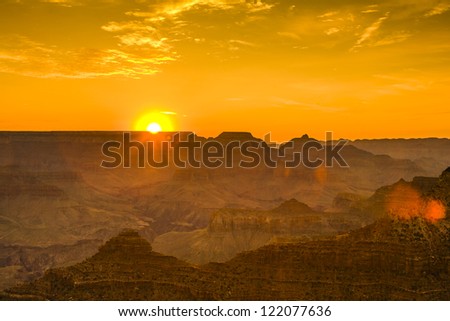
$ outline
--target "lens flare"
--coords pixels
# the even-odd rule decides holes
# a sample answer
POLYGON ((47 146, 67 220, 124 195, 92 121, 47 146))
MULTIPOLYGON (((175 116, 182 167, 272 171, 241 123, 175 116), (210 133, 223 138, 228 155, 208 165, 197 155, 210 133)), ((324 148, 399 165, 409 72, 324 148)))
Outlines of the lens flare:
POLYGON ((429 200, 426 204, 424 212, 425 218, 426 218, 432 222, 436 222, 437 221, 445 218, 446 214, 446 209, 444 205, 441 201, 437 200, 429 200))
POLYGON ((440 201, 423 197, 415 188, 405 184, 399 184, 387 195, 386 210, 391 216, 402 219, 410 219, 416 217, 422 217, 433 223, 446 217, 446 209, 444 204, 440 201))

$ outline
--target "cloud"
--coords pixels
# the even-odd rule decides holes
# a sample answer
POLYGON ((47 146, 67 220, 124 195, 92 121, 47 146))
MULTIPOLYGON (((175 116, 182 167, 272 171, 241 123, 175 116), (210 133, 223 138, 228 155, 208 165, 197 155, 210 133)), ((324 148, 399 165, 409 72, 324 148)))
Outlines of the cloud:
POLYGON ((62 6, 67 7, 71 7, 76 5, 80 5, 82 4, 78 1, 74 0, 40 0, 40 2, 45 3, 53 4, 62 6))
POLYGON ((336 15, 340 12, 336 11, 329 11, 331 12, 327 12, 316 17, 321 18, 328 18, 336 15))
POLYGON ((302 102, 290 99, 279 97, 271 97, 271 100, 276 103, 276 106, 291 106, 291 107, 295 106, 300 107, 303 109, 314 110, 326 112, 334 112, 342 110, 341 108, 329 106, 321 105, 322 104, 310 103, 302 102))
MULTIPOLYGON (((231 9, 235 6, 238 5, 246 6, 250 11, 257 11, 264 10, 267 4, 260 1, 257 1, 252 3, 248 3, 244 0, 180 0, 176 1, 163 1, 151 6, 151 10, 146 15, 147 17, 156 16, 177 16, 189 11, 196 9, 203 8, 222 10, 226 10, 231 9)), ((138 16, 144 16, 139 12, 130 12, 131 15, 138 16)))
POLYGON ((440 3, 433 8, 425 14, 425 17, 431 17, 433 16, 442 14, 450 10, 450 3, 448 3, 442 2, 444 3, 440 3))
POLYGON ((362 47, 362 45, 370 39, 380 28, 384 21, 388 19, 389 13, 388 11, 386 14, 378 19, 368 27, 363 32, 358 39, 356 43, 352 49, 351 48, 352 51, 358 48, 362 47))
POLYGON ((228 40, 228 50, 233 51, 237 51, 244 47, 257 47, 255 46, 257 45, 252 42, 242 40, 230 39, 232 40, 228 40))
POLYGON ((115 49, 97 49, 81 48, 69 50, 60 48, 56 46, 47 46, 41 43, 35 42, 25 37, 9 37, 0 42, 0 72, 8 73, 40 78, 86 78, 109 77, 117 77, 140 78, 144 76, 152 75, 160 71, 160 66, 176 59, 169 55, 161 55, 158 51, 153 55, 144 55, 138 51, 135 52, 115 49))
POLYGON ((378 13, 380 11, 377 9, 368 9, 360 12, 364 14, 374 13, 378 13))
POLYGON ((373 43, 373 47, 390 45, 402 42, 408 39, 412 36, 412 34, 405 31, 400 31, 387 36, 373 43))
POLYGON ((167 38, 163 38, 157 39, 150 37, 138 33, 134 33, 132 34, 128 34, 117 36, 117 37, 120 41, 120 43, 126 46, 148 46, 165 51, 171 50, 169 49, 172 47, 166 44, 167 38))
POLYGON ((340 29, 335 27, 333 27, 331 28, 326 30, 325 33, 325 34, 329 36, 337 33, 341 30, 340 29))
MULTIPOLYGON (((178 59, 179 56, 170 41, 174 41, 170 28, 178 28, 181 22, 177 20, 163 26, 166 17, 155 16, 155 9, 148 14, 136 15, 128 13, 128 17, 134 17, 123 21, 111 21, 101 26, 102 30, 112 34, 117 40, 116 45, 105 48, 89 48, 81 47, 69 48, 56 45, 37 42, 25 37, 11 36, 0 40, 0 72, 10 73, 33 77, 48 78, 79 78, 118 77, 139 78, 155 74, 161 71, 161 66, 178 59)), ((57 4, 87 4, 90 0, 77 1, 67 0, 45 0, 57 4)), ((178 2, 180 8, 190 8, 200 1, 178 2)), ((116 0, 105 0, 101 3, 112 3, 116 0)), ((159 6, 167 7, 167 2, 161 2, 159 6)))
MULTIPOLYGON (((116 44, 105 48, 79 47, 70 48, 56 44, 43 43, 21 36, 8 36, 0 38, 0 72, 8 73, 41 78, 81 78, 118 77, 139 78, 155 74, 161 71, 162 65, 175 61, 180 57, 175 47, 176 43, 191 39, 200 43, 206 43, 205 37, 188 27, 183 19, 185 14, 195 11, 203 16, 220 11, 230 13, 230 21, 234 22, 237 13, 240 17, 257 17, 270 10, 275 5, 264 1, 226 0, 180 0, 168 1, 152 0, 127 5, 123 21, 111 21, 103 24, 100 28, 117 40, 116 44), (133 10, 129 5, 142 8, 133 10)), ((35 4, 64 6, 68 7, 77 5, 86 8, 89 4, 116 5, 124 5, 125 1, 117 0, 33 0, 35 4)), ((257 44, 244 40, 233 38, 226 40, 229 46, 237 47, 253 47, 257 44)), ((19 5, 25 5, 26 1, 14 1, 19 5)), ((197 27, 199 31, 203 31, 200 20, 197 27)))
POLYGON ((21 61, 22 59, 23 58, 14 55, 6 51, 7 52, 4 52, 0 51, 0 61, 17 61, 21 61))
POLYGON ((48 3, 65 4, 76 2, 72 0, 41 0, 41 2, 48 3))
POLYGON ((135 31, 140 31, 155 32, 156 28, 148 24, 144 23, 140 21, 136 21, 116 22, 112 21, 101 27, 102 30, 109 32, 114 32, 135 31))
POLYGON ((337 19, 338 21, 337 16, 339 15, 339 11, 330 11, 323 14, 317 16, 321 21, 322 22, 326 23, 329 22, 335 22, 337 19))
POLYGON ((279 97, 272 97, 272 101, 273 101, 280 104, 285 105, 299 105, 302 104, 297 101, 285 98, 279 97))
MULTIPOLYGON (((26 5, 33 4, 31 5, 40 4, 57 5, 65 7, 69 7, 85 5, 95 0, 3 0, 3 2, 16 3, 14 4, 22 5, 26 5)), ((103 0, 103 2, 108 2, 108 1, 112 2, 116 0, 103 0)))
POLYGON ((232 37, 241 35, 242 28, 246 27, 267 13, 274 5, 264 1, 226 0, 176 0, 174 1, 161 1, 151 2, 145 10, 128 10, 125 14, 130 19, 122 21, 110 21, 101 27, 105 32, 114 33, 120 47, 147 47, 158 50, 162 53, 181 52, 183 55, 183 43, 192 42, 206 46, 211 46, 208 55, 216 57, 219 50, 227 49, 231 51, 237 51, 245 47, 254 47, 258 45, 245 39, 237 39, 232 37), (229 25, 227 35, 223 32, 212 32, 216 28, 222 27, 220 23, 225 23, 229 25), (220 19, 217 24, 213 23, 215 15, 220 19))
MULTIPOLYGON (((106 2, 115 16, 106 21, 103 15, 97 24, 103 32, 97 35, 99 48, 68 48, 71 44, 59 36, 54 39, 67 43, 39 45, 52 51, 45 57, 55 57, 53 66, 59 66, 59 57, 73 53, 75 59, 89 50, 95 53, 93 58, 87 57, 86 69, 94 70, 110 67, 114 64, 111 59, 103 68, 100 57, 108 56, 107 50, 121 52, 130 58, 124 59, 132 71, 144 66, 157 72, 162 68, 159 58, 166 57, 165 63, 185 57, 193 58, 202 56, 206 59, 216 59, 222 61, 229 59, 251 59, 257 50, 266 58, 275 60, 281 51, 285 55, 294 55, 297 48, 309 48, 308 53, 318 49, 341 51, 345 54, 363 47, 380 47, 403 42, 413 36, 414 30, 422 30, 427 33, 428 26, 422 27, 421 23, 433 22, 423 17, 440 14, 448 10, 448 6, 438 0, 401 0, 394 2, 383 0, 377 5, 366 5, 371 2, 333 3, 326 6, 308 3, 292 6, 293 1, 227 0, 145 0, 139 1, 111 0, 98 0, 103 6, 106 2)), ((18 61, 11 58, 18 50, 6 51, 0 47, 0 64, 19 67, 18 61)), ((87 4, 97 4, 96 0, 46 0, 59 4, 85 4, 80 10, 92 10, 87 4)), ((30 61, 32 54, 46 56, 36 50, 29 49, 25 56, 30 61)), ((28 0, 46 6, 41 0, 28 0)), ((83 67, 82 62, 71 65, 83 67)), ((75 26, 72 34, 78 34, 75 26)), ((71 74, 65 70, 59 74, 71 74)), ((90 46, 98 46, 89 41, 90 46)), ((432 46, 428 46, 426 50, 431 50, 432 46)), ((186 62, 195 60, 186 58, 186 62)), ((61 71, 62 67, 54 67, 61 71)), ((419 50, 415 47, 411 50, 419 50)))
POLYGON ((301 38, 300 36, 293 32, 277 32, 278 35, 283 37, 290 38, 296 40, 300 40, 301 38))
POLYGON ((414 78, 410 78, 391 75, 378 74, 373 77, 384 80, 388 83, 387 88, 383 89, 386 93, 397 94, 406 91, 418 91, 425 90, 431 86, 433 82, 418 79, 414 78))
POLYGON ((379 12, 379 5, 377 4, 373 4, 375 5, 370 5, 366 6, 364 10, 360 12, 364 14, 377 13, 379 12))
POLYGON ((128 47, 147 47, 156 49, 162 53, 173 51, 173 47, 170 43, 168 36, 163 36, 161 35, 165 30, 159 26, 157 22, 149 21, 151 22, 145 20, 142 21, 138 20, 124 21, 120 22, 112 21, 102 26, 101 29, 107 32, 117 34, 113 36, 119 40, 118 45, 121 47, 125 46, 128 47))
POLYGON ((238 0, 177 0, 175 1, 162 1, 155 3, 157 4, 150 5, 149 10, 145 11, 136 10, 126 12, 127 15, 136 17, 152 19, 153 21, 164 20, 168 18, 174 19, 182 15, 191 11, 206 11, 208 14, 215 10, 227 11, 237 9, 248 14, 257 14, 266 12, 273 8, 276 4, 271 4, 265 1, 259 0, 254 1, 238 0))
POLYGON ((266 3, 260 0, 257 1, 247 2, 246 1, 246 5, 249 10, 249 12, 253 13, 256 12, 260 12, 267 11, 271 9, 276 5, 274 4, 272 4, 266 3))
POLYGON ((256 44, 251 42, 240 40, 231 39, 230 41, 229 39, 229 43, 234 44, 235 44, 251 47, 256 47, 256 44))

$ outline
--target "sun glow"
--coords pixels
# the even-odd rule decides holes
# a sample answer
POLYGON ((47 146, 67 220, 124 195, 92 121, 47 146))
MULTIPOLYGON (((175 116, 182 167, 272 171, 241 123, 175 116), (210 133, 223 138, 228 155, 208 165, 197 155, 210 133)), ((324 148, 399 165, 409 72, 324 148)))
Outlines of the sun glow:
POLYGON ((147 127, 147 131, 152 132, 150 133, 155 134, 161 131, 162 130, 161 126, 157 123, 155 122, 150 123, 147 127))
POLYGON ((154 112, 145 113, 139 117, 134 125, 134 130, 139 131, 147 131, 155 134, 162 131, 166 132, 175 131, 175 118, 176 114, 171 114, 163 113, 158 111, 154 112))

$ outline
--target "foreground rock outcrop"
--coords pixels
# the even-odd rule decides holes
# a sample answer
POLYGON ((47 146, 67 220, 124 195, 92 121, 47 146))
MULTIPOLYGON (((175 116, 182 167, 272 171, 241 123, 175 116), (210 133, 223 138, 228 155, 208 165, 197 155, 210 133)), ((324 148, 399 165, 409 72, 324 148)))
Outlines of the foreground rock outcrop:
POLYGON ((125 231, 102 246, 97 254, 83 262, 70 267, 49 270, 42 279, 3 292, 2 299, 69 300, 450 300, 450 223, 447 219, 433 224, 422 217, 409 220, 385 219, 341 237, 331 240, 266 246, 254 251, 244 253, 225 263, 211 263, 197 268, 175 258, 153 252, 151 246, 134 231, 125 231))

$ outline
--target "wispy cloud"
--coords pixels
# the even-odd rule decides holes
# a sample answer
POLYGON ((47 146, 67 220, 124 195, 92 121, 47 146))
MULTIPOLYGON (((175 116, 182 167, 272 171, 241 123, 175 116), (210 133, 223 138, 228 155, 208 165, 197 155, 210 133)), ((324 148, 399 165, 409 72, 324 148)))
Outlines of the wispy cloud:
POLYGON ((340 29, 335 27, 334 27, 327 29, 325 32, 325 34, 329 36, 337 33, 341 30, 340 29))
POLYGON ((136 31, 140 31, 155 32, 156 28, 146 23, 139 21, 133 20, 135 21, 115 22, 113 21, 106 24, 101 27, 104 31, 111 32, 115 32, 136 31))
POLYGON ((229 43, 232 44, 241 45, 243 46, 254 47, 258 46, 255 43, 242 40, 231 39, 230 41, 229 39, 229 43))
POLYGON ((368 27, 364 30, 364 31, 359 37, 356 43, 352 48, 352 51, 363 46, 363 44, 369 40, 380 28, 385 20, 387 20, 389 16, 389 12, 386 13, 386 14, 378 19, 368 27))
POLYGON ((143 55, 139 52, 134 52, 115 49, 95 49, 81 48, 70 50, 59 48, 55 46, 47 46, 24 37, 15 37, 13 39, 9 38, 0 40, 0 71, 2 72, 40 78, 86 78, 109 77, 113 76, 118 77, 138 78, 145 76, 154 74, 160 71, 159 66, 176 59, 168 55, 155 54, 153 57, 143 55), (10 45, 14 42, 14 46, 10 45), (70 56, 70 60, 66 59, 70 56))
POLYGON ((340 12, 336 11, 331 11, 327 12, 316 17, 321 18, 328 18, 336 15, 340 12))
POLYGON ((404 77, 393 75, 378 74, 373 77, 387 81, 387 87, 383 89, 385 92, 393 94, 399 93, 403 91, 417 91, 424 90, 428 88, 432 85, 432 82, 428 80, 429 81, 421 80, 422 79, 404 77))
POLYGON ((274 7, 274 5, 265 1, 259 0, 255 1, 235 0, 180 0, 176 1, 164 1, 151 6, 150 12, 132 11, 127 14, 138 17, 173 16, 177 16, 192 10, 206 8, 206 9, 227 10, 233 9, 237 7, 244 10, 249 13, 255 13, 267 11, 274 7))
POLYGON ((379 11, 379 5, 377 4, 373 4, 375 5, 370 5, 365 7, 361 13, 366 14, 374 13, 378 13, 379 11))
POLYGON ((173 1, 163 1, 150 4, 147 10, 134 10, 125 12, 127 16, 132 18, 124 21, 112 21, 102 26, 103 31, 114 33, 119 42, 118 46, 137 47, 150 47, 166 54, 173 52, 179 52, 176 47, 181 48, 180 42, 192 41, 199 44, 219 47, 212 50, 214 52, 225 48, 230 51, 238 51, 246 47, 257 47, 256 43, 247 40, 234 38, 228 39, 223 39, 223 33, 208 33, 208 39, 204 35, 204 31, 215 27, 209 21, 207 26, 202 25, 202 19, 192 21, 193 16, 199 17, 212 16, 219 13, 221 19, 229 19, 230 25, 238 29, 252 22, 251 17, 260 17, 266 14, 274 5, 264 1, 226 0, 177 0, 173 1), (243 17, 238 21, 236 17, 243 17))
POLYGON ((117 36, 117 37, 120 41, 121 44, 128 46, 149 46, 158 49, 164 50, 164 51, 168 50, 172 47, 166 44, 167 38, 160 38, 158 39, 137 33, 131 33, 133 34, 128 34, 117 36))
POLYGON ((361 13, 366 14, 374 13, 378 13, 380 11, 377 9, 369 9, 361 11, 361 13))
MULTIPOLYGON (((17 37, 13 39, 0 39, 0 71, 35 77, 90 78, 111 76, 137 78, 158 73, 161 69, 161 65, 177 60, 180 56, 176 47, 179 42, 192 40, 197 43, 206 43, 206 39, 201 33, 201 22, 196 21, 196 29, 187 27, 185 19, 187 14, 195 14, 210 15, 217 12, 230 13, 230 22, 236 14, 242 17, 259 17, 273 8, 274 4, 267 1, 225 0, 174 0, 172 1, 136 1, 134 10, 131 4, 127 5, 122 21, 118 20, 102 24, 101 29, 117 40, 116 45, 105 47, 82 47, 68 48, 62 45, 37 42, 25 37, 17 37)), ((93 4, 95 0, 32 0, 43 5, 71 6, 93 4)), ((237 38, 231 38, 231 40, 216 40, 209 43, 214 44, 224 41, 227 46, 239 49, 245 47, 256 47, 255 43, 237 38)), ((120 0, 103 0, 100 2, 110 5, 123 5, 124 1, 120 0)))
POLYGON ((290 38, 295 40, 299 40, 302 38, 299 35, 293 32, 281 31, 283 32, 277 32, 278 35, 282 37, 290 38))
POLYGON ((448 2, 442 2, 437 5, 425 14, 425 17, 431 17, 433 16, 442 14, 450 10, 450 3, 448 2))
POLYGON ((279 104, 284 105, 300 105, 301 103, 295 100, 290 99, 281 97, 272 97, 271 100, 279 104))
POLYGON ((312 110, 314 110, 326 112, 334 112, 342 110, 342 108, 332 106, 328 106, 315 103, 311 103, 303 102, 286 98, 278 97, 271 97, 271 101, 275 102, 277 107, 278 106, 287 106, 305 109, 312 110))
POLYGON ((259 1, 246 2, 246 5, 249 11, 250 12, 254 13, 255 12, 260 12, 267 11, 271 9, 275 6, 275 4, 271 4, 258 0, 259 1))
POLYGON ((71 0, 41 0, 41 2, 48 3, 55 3, 59 4, 72 3, 76 1, 71 0))
MULTIPOLYGON (((314 4, 291 5, 283 1, 261 0, 139 0, 127 2, 123 0, 102 0, 98 3, 118 4, 113 18, 105 21, 103 16, 98 25, 104 32, 99 35, 99 44, 88 42, 93 48, 70 48, 70 43, 55 36, 55 42, 29 46, 27 50, 19 48, 0 48, 0 65, 11 72, 15 68, 25 70, 26 61, 32 61, 32 54, 36 54, 35 63, 42 59, 48 62, 53 60, 49 67, 58 71, 53 74, 66 75, 76 74, 77 67, 82 75, 110 74, 107 70, 115 70, 113 74, 135 77, 160 71, 164 63, 177 60, 184 56, 203 54, 208 59, 216 59, 223 61, 229 59, 249 59, 257 50, 268 59, 277 59, 277 54, 283 50, 283 55, 297 55, 300 49, 310 48, 305 54, 319 48, 347 53, 365 47, 375 51, 377 47, 392 45, 406 41, 414 35, 414 30, 428 30, 427 26, 421 28, 422 24, 433 21, 423 18, 442 14, 450 10, 449 0, 404 0, 393 2, 382 0, 376 5, 367 5, 358 1, 348 4, 334 3, 324 9, 314 4), (70 71, 60 63, 61 56, 73 54, 70 71), (121 72, 115 64, 120 59, 126 67, 121 72), (83 65, 81 57, 87 52, 93 53, 92 58, 87 54, 83 65), (147 71, 139 71, 145 66, 147 71), (418 23, 413 26, 412 19, 418 23), (123 14, 118 16, 122 9, 123 14)), ((56 5, 95 4, 96 0, 28 0, 46 7, 56 5)), ((426 51, 434 50, 433 46, 427 46, 426 51)), ((89 6, 83 6, 82 10, 91 10, 89 6)), ((440 43, 446 43, 442 35, 440 43)))
POLYGON ((81 3, 79 1, 75 0, 40 0, 40 2, 52 4, 58 5, 66 7, 71 7, 75 5, 81 5, 81 3))
POLYGON ((373 43, 374 48, 375 47, 380 46, 385 46, 403 42, 410 38, 412 35, 411 33, 404 31, 400 31, 389 35, 373 43))

